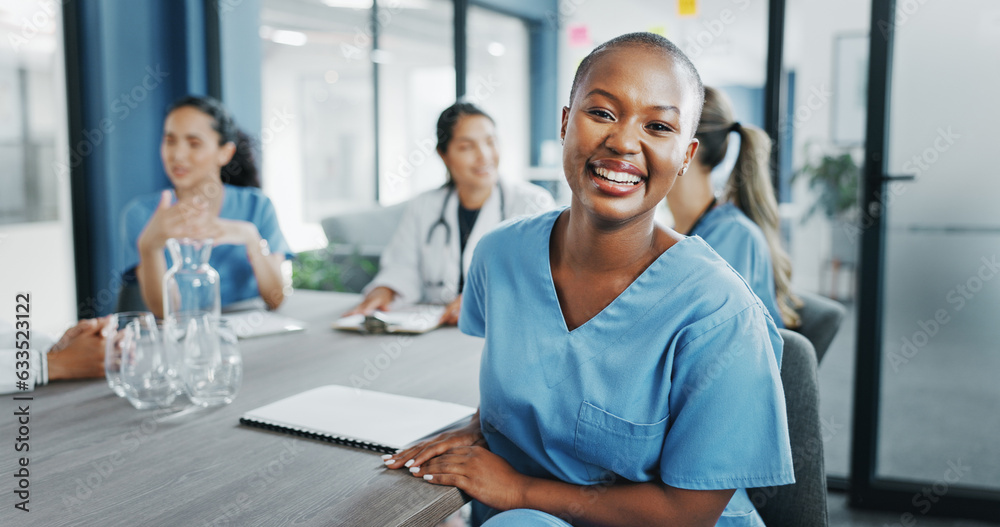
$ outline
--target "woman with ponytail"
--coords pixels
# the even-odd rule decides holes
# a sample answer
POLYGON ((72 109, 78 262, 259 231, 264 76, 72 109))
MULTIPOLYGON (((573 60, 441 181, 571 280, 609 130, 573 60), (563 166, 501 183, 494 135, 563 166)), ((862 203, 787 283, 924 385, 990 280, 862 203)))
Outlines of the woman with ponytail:
POLYGON ((700 236, 742 276, 761 300, 778 326, 795 327, 799 326, 799 315, 794 311, 799 302, 790 290, 791 262, 781 245, 778 209, 771 182, 769 166, 771 143, 766 133, 757 127, 741 124, 735 120, 731 104, 722 91, 705 86, 705 100, 700 123, 695 136, 699 141, 697 155, 684 176, 679 178, 667 196, 667 202, 676 223, 675 228, 679 232, 700 236), (739 154, 721 197, 715 196, 710 179, 711 171, 725 159, 732 133, 739 135, 739 154))
POLYGON ((268 198, 261 192, 250 137, 238 129, 231 116, 216 99, 190 96, 176 102, 169 108, 164 124, 161 153, 164 168, 174 188, 156 194, 139 197, 127 205, 122 216, 125 274, 135 273, 146 307, 158 316, 162 316, 162 278, 168 267, 168 259, 164 249, 168 238, 212 239, 214 243, 210 263, 219 273, 222 306, 260 295, 269 308, 275 309, 283 302, 285 283, 281 269, 282 261, 293 256, 280 230, 273 206, 268 198))

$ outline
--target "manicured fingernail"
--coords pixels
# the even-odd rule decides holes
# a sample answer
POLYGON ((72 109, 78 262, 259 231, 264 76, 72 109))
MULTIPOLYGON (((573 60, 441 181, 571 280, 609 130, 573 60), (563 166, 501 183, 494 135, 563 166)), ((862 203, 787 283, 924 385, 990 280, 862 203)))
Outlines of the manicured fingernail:
POLYGON ((408 461, 403 465, 406 467, 411 467, 415 461, 412 459, 408 461))
POLYGON ((383 454, 385 455, 381 456, 383 460, 387 460, 392 458, 394 456, 391 454, 383 454))
POLYGON ((433 479, 433 475, 429 474, 425 475, 424 474, 423 478, 428 481, 430 481, 433 479))
POLYGON ((390 459, 385 459, 387 460, 384 460, 385 465, 390 465, 394 463, 394 460, 390 459))
POLYGON ((408 469, 412 473, 416 473, 420 471, 420 467, 419 466, 415 466, 408 469))

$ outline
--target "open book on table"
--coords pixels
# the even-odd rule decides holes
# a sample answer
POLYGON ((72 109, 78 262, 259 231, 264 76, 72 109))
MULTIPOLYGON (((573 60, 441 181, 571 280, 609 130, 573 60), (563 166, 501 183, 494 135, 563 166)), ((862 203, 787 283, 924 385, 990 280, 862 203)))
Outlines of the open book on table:
POLYGON ((401 333, 418 334, 428 332, 440 326, 439 322, 445 310, 445 306, 418 304, 391 311, 377 311, 368 317, 358 314, 343 317, 335 321, 332 325, 333 329, 374 333, 401 333))

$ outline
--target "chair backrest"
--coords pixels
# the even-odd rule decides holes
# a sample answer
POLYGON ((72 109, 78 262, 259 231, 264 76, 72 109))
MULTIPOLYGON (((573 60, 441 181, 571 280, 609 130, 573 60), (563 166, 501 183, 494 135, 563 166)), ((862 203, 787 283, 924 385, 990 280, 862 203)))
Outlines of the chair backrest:
POLYGON ((148 310, 142 297, 140 286, 137 281, 127 279, 123 282, 118 294, 115 312, 119 313, 129 311, 146 311, 148 310))
POLYGON ((334 215, 323 219, 321 223, 329 243, 334 245, 345 244, 359 249, 361 253, 367 255, 372 254, 377 256, 388 243, 397 227, 406 204, 402 203, 386 207, 375 207, 370 209, 334 215))
POLYGON ((748 489, 749 496, 768 527, 824 527, 828 526, 826 482, 822 434, 819 413, 818 387, 816 354, 810 341, 798 333, 782 329, 780 333, 784 341, 782 364, 780 373, 785 399, 790 441, 796 482, 791 485, 748 489))
POLYGON ((846 309, 838 302, 816 294, 801 292, 794 292, 803 302, 803 306, 797 310, 801 317, 801 325, 794 330, 806 337, 812 344, 816 352, 817 364, 821 361, 834 338, 846 314, 846 309))

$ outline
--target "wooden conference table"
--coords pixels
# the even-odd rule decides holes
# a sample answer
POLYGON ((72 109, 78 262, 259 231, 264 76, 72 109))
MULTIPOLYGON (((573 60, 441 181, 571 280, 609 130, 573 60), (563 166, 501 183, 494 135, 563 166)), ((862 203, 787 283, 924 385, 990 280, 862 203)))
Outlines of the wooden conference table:
POLYGON ((482 341, 449 328, 414 337, 358 335, 330 330, 330 322, 360 299, 357 295, 296 291, 278 312, 310 323, 306 331, 240 341, 244 364, 244 383, 234 403, 223 407, 166 411, 139 411, 111 392, 104 381, 55 383, 36 390, 30 403, 30 452, 14 452, 16 401, 6 394, 0 428, 0 473, 6 483, 0 486, 0 525, 205 526, 398 526, 433 526, 464 503, 457 489, 432 485, 401 471, 387 471, 377 453, 240 426, 237 421, 244 412, 288 396, 326 384, 352 385, 352 379, 370 382, 369 389, 478 406, 478 370, 482 341), (22 455, 29 456, 30 513, 15 510, 16 460, 22 455))

